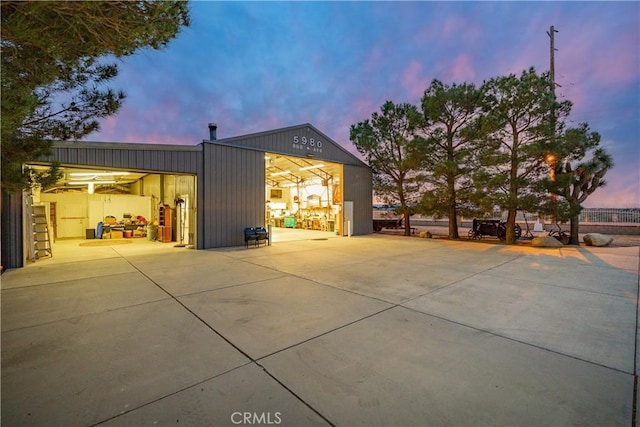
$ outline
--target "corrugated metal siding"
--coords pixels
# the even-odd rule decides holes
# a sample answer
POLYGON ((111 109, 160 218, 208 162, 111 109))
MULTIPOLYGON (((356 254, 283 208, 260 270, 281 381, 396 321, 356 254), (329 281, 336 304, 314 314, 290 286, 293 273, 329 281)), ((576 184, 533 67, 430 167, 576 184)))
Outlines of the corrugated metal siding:
POLYGON ((312 156, 316 159, 344 164, 344 199, 354 201, 354 234, 367 234, 371 232, 372 204, 371 171, 364 163, 309 124, 217 141, 193 147, 110 143, 57 143, 54 147, 52 156, 41 160, 45 162, 56 161, 64 165, 77 165, 116 168, 163 173, 180 173, 197 174, 197 245, 198 249, 243 245, 243 228, 250 226, 264 226, 265 216, 265 194, 264 155, 266 151, 301 157, 312 156))
POLYGON ((205 144, 204 157, 206 168, 203 175, 204 187, 201 202, 202 212, 199 216, 199 221, 202 222, 204 240, 203 247, 208 248, 234 246, 240 246, 244 244, 244 238, 243 231, 245 227, 254 226, 264 226, 265 216, 265 175, 264 152, 244 149, 215 144, 205 144))
POLYGON ((150 146, 146 147, 142 144, 120 144, 116 147, 112 144, 106 144, 101 148, 99 144, 67 143, 59 143, 54 146, 52 156, 40 160, 48 162, 56 161, 64 165, 71 165, 94 166, 135 170, 174 173, 185 173, 194 174, 198 172, 201 159, 201 147, 150 146))
POLYGON ((343 181, 344 201, 354 201, 354 216, 353 235, 364 235, 372 233, 372 208, 372 171, 367 167, 344 165, 343 170, 343 181))
POLYGON ((216 143, 258 149, 264 151, 301 157, 311 156, 315 159, 362 166, 366 166, 363 162, 340 146, 334 141, 309 124, 249 135, 217 140, 216 143))
POLYGON ((1 221, 1 230, 3 234, 1 252, 2 269, 19 268, 24 266, 24 258, 23 214, 22 197, 22 192, 12 193, 8 193, 2 190, 1 221))

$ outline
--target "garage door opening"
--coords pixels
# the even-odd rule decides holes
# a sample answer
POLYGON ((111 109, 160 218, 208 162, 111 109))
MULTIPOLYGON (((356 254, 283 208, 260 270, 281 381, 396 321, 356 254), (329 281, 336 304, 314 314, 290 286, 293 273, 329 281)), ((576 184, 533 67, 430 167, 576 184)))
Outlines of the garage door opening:
MULTIPOLYGON (((25 199, 25 257, 32 262, 55 254, 57 242, 64 241, 66 248, 70 247, 68 241, 79 240, 81 244, 91 240, 132 239, 138 243, 147 242, 151 244, 164 243, 180 247, 197 248, 196 187, 196 177, 192 175, 163 174, 156 171, 139 171, 108 168, 93 168, 77 166, 60 166, 61 178, 50 188, 35 188, 25 199)), ((28 165, 35 170, 46 170, 49 165, 28 165)), ((84 245, 77 244, 77 251, 83 250, 84 245)))
POLYGON ((272 242, 309 239, 321 239, 342 235, 342 165, 335 163, 305 158, 269 153, 265 153, 266 211, 266 223, 272 226, 272 242))

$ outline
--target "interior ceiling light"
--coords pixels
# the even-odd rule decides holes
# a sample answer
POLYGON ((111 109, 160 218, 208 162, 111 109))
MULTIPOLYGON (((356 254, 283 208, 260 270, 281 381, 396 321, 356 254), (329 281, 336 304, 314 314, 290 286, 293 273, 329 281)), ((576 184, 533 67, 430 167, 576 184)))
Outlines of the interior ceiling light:
POLYGON ((275 173, 272 173, 271 176, 279 176, 289 174, 292 172, 288 170, 284 171, 278 172, 275 173))
POLYGON ((88 177, 93 176, 97 177, 104 176, 125 176, 130 175, 130 172, 117 172, 114 171, 110 172, 73 172, 69 174, 72 177, 88 177))
POLYGON ((302 167, 298 170, 302 171, 319 168, 326 166, 323 164, 317 164, 315 165, 311 165, 303 167, 302 167))
POLYGON ((98 184, 114 184, 117 182, 114 180, 102 180, 98 181, 69 181, 69 185, 79 185, 98 184))

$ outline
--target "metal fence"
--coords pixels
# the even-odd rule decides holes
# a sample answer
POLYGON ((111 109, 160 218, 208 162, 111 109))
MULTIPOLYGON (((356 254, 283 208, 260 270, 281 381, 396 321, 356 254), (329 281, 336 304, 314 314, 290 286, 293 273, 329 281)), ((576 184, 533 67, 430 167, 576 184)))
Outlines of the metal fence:
MULTIPOLYGON (((640 208, 584 208, 579 216, 579 224, 607 224, 630 225, 640 225, 640 208)), ((536 213, 528 213, 519 212, 517 216, 517 221, 523 221, 525 214, 528 221, 535 221, 539 218, 545 222, 553 222, 551 217, 542 218, 536 213)), ((503 212, 501 216, 506 221, 507 212, 503 212)))
MULTIPOLYGON (((579 224, 601 224, 624 225, 640 225, 640 208, 584 208, 579 216, 579 224)), ((526 221, 530 223, 534 223, 539 219, 545 223, 553 223, 550 217, 543 218, 537 213, 525 212, 519 211, 516 220, 520 222, 526 221)), ((415 215, 416 219, 426 220, 436 222, 447 222, 446 218, 439 218, 427 216, 415 215)), ((506 221, 507 212, 499 212, 494 212, 494 218, 501 218, 506 221)), ((464 217, 462 220, 468 220, 473 219, 464 217)))
MULTIPOLYGON (((579 224, 605 224, 628 225, 640 225, 640 208, 584 208, 579 216, 579 224)), ((545 222, 553 222, 551 217, 542 218, 536 213, 526 213, 518 212, 517 221, 523 221, 525 214, 528 221, 535 221, 539 218, 545 222)), ((507 213, 503 212, 502 217, 506 220, 507 213)))
POLYGON ((579 222, 586 224, 640 224, 640 208, 584 208, 579 217, 579 222))

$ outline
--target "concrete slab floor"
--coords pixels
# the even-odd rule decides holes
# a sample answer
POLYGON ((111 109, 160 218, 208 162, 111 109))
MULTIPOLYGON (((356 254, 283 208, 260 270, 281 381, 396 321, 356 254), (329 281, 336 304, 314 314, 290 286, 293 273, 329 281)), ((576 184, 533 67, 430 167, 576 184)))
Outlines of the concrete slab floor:
POLYGON ((637 303, 634 299, 535 283, 480 274, 445 288, 438 290, 403 304, 408 308, 499 335, 626 372, 633 373, 633 362, 635 347, 635 308, 637 303))
POLYGON ((106 426, 136 426, 156 425, 160 426, 179 425, 204 426, 265 425, 307 426, 325 426, 330 425, 315 412, 294 396, 260 367, 255 364, 243 366, 154 402, 120 416, 115 417, 102 424, 106 426))
POLYGON ((248 360, 173 300, 163 300, 56 321, 36 326, 2 332, 2 425, 91 425, 151 402, 246 364, 248 360))
POLYGON ((181 297, 180 301, 207 324, 211 325, 244 353, 256 359, 308 340, 389 308, 390 304, 329 287, 296 277, 286 276, 243 285, 181 297))
POLYGON ((335 332, 271 356, 260 362, 274 375, 304 400, 310 402, 335 425, 400 426, 447 425, 468 426, 619 425, 629 424, 632 409, 633 377, 624 373, 533 347, 402 308, 397 307, 335 332))
POLYGON ((549 249, 379 235, 321 239, 309 234, 308 239, 274 243, 268 247, 197 251, 136 239, 130 244, 96 248, 78 247, 79 241, 57 242, 53 257, 1 275, 2 326, 2 425, 339 425, 457 425, 630 425, 637 394, 634 390, 637 363, 638 265, 640 248, 575 248, 549 249))

